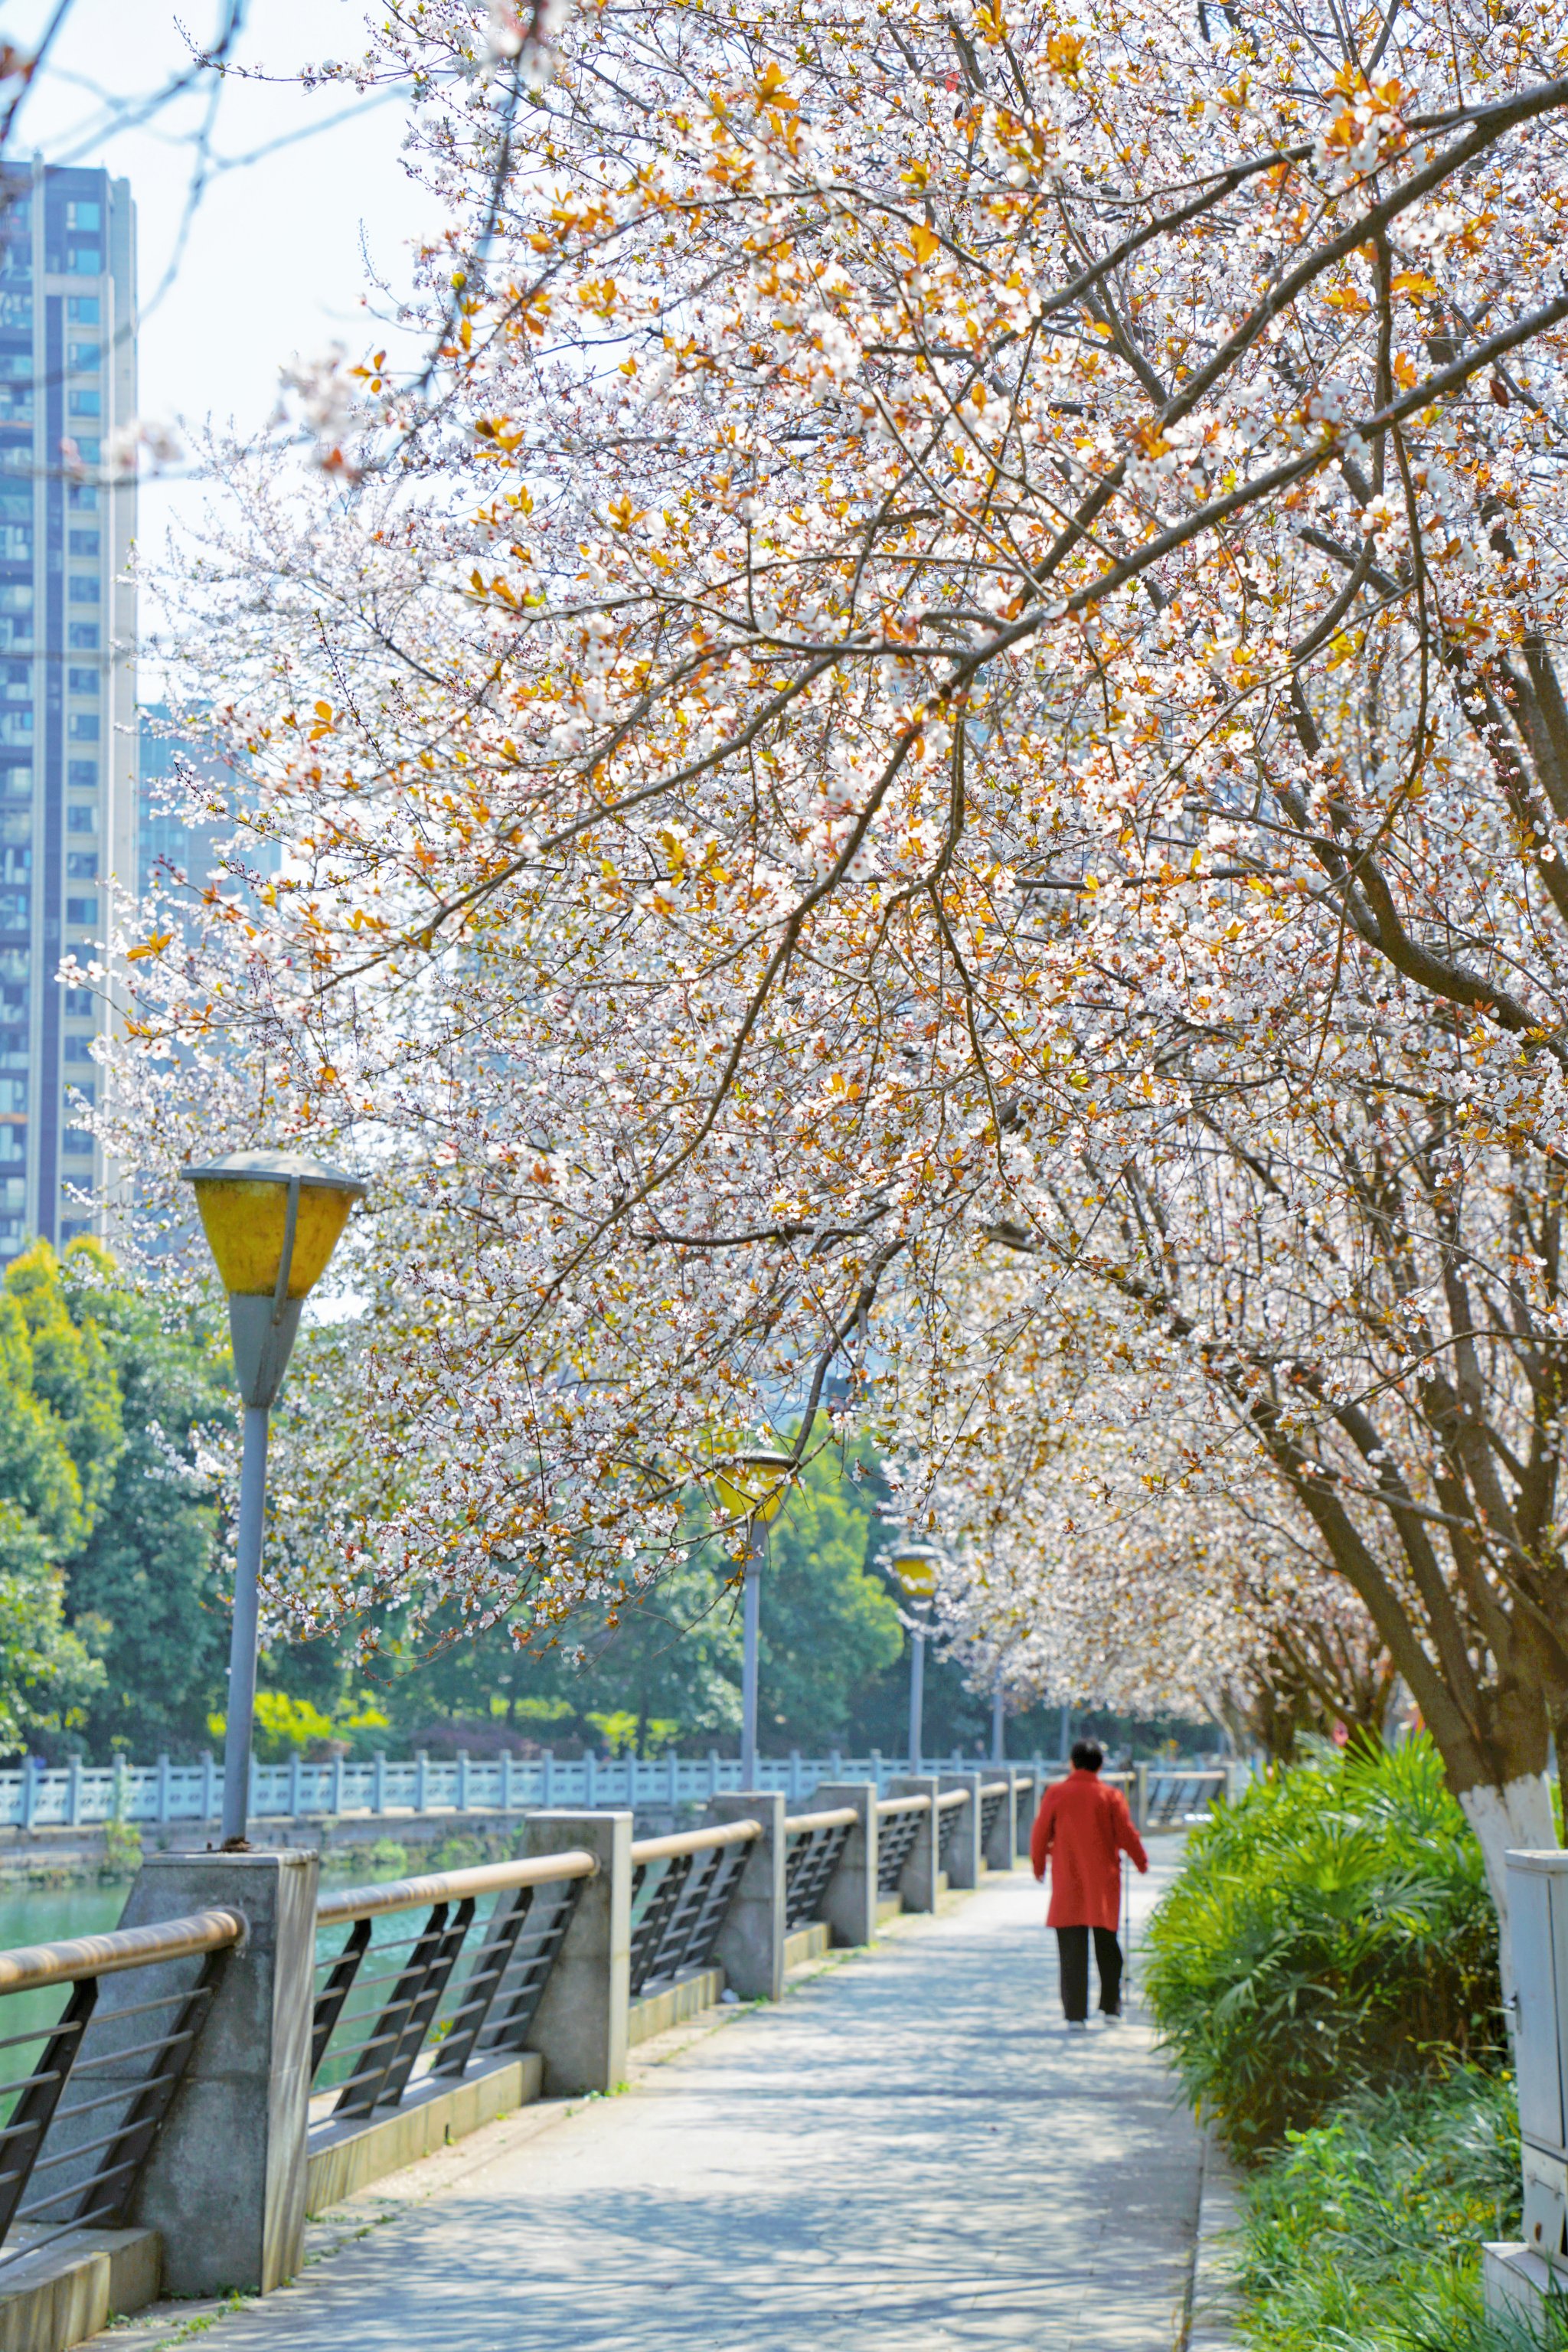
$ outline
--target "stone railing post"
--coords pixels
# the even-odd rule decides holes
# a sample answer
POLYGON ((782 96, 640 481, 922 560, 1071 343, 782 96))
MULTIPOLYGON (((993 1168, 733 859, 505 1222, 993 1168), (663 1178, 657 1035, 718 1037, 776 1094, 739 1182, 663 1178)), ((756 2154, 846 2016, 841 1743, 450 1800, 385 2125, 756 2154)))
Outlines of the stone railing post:
MULTIPOLYGON (((963 1808, 955 1810, 959 1815, 948 1846, 947 1873, 949 1886, 955 1890, 971 1890, 979 1885, 983 1863, 981 1829, 982 1811, 981 1790, 988 1776, 982 1771, 952 1770, 939 1776, 939 1787, 944 1791, 962 1788, 968 1799, 963 1808)), ((940 1862, 942 1836, 938 1836, 938 1854, 940 1862)))
POLYGON ((878 1790, 874 1781, 858 1782, 831 1782, 820 1785, 802 1810, 810 1811, 854 1808, 858 1817, 857 1825, 851 1829, 823 1896, 822 1912, 835 1946, 854 1947, 872 1944, 878 1926, 878 1790))
POLYGON ((1016 1773, 1012 1812, 1016 1858, 1028 1858, 1033 1826, 1048 1777, 1042 1768, 1031 1767, 1016 1773))
POLYGON ((1015 1768, 1002 1765, 980 1776, 984 1783, 1005 1782, 1006 1792, 997 1808, 988 1835, 983 1836, 983 1860, 987 1870, 1007 1872, 1013 1868, 1016 1858, 1016 1839, 1015 1818, 1018 1801, 1018 1786, 1024 1776, 1015 1768))
POLYGON ((1134 1780, 1131 1809, 1134 1826, 1141 1836, 1147 1831, 1149 1817, 1149 1767, 1147 1762, 1138 1762, 1134 1768, 1134 1780))
POLYGON ((740 1877, 731 1896, 714 1948, 714 1958, 723 1969, 728 1988, 743 1999, 780 2000, 784 1978, 785 1797, 771 1792, 724 1793, 710 1801, 707 1819, 715 1824, 751 1817, 762 1822, 764 1834, 749 1846, 740 1877))
POLYGON ((933 1801, 930 1808, 920 1816, 916 1837, 900 1880, 900 1895, 905 1911, 931 1913, 937 1909, 939 1891, 941 1820, 933 1801, 940 1787, 937 1776, 908 1775, 892 1780, 887 1792, 890 1796, 929 1795, 933 1801))
MULTIPOLYGON (((311 1850, 153 1856, 144 1862, 129 1895, 121 1926, 145 1926, 212 1907, 230 1908, 246 1917, 247 1936, 216 1967, 216 1984, 186 2068, 142 2169, 129 2219, 162 2234, 163 2293, 177 2297, 268 2293, 285 2284, 299 2267, 304 2231, 318 1857, 311 1850)), ((146 2017, 127 2018, 116 2030, 115 2011, 191 1982, 189 1961, 136 1969, 102 1979, 91 2031, 110 2053, 122 2035, 130 2044, 146 2040, 146 2017)))
POLYGON ((522 1853, 529 1857, 578 1848, 594 1853, 600 1865, 596 1875, 581 1883, 574 1908, 528 2032, 526 2046, 540 2053, 543 2065, 543 2092, 551 2096, 614 2092, 626 2076, 630 1988, 631 1811, 536 1811, 525 1817, 522 1853))

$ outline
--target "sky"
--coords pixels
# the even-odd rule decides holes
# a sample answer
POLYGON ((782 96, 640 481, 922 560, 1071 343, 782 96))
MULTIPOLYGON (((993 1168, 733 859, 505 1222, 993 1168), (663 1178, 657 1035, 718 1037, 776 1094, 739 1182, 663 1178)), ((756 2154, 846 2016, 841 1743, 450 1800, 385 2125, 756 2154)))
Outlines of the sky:
MULTIPOLYGON (((366 47, 363 0, 251 0, 237 61, 276 78, 263 82, 226 78, 218 97, 212 146, 220 163, 179 245, 193 166, 192 135, 210 106, 212 84, 136 126, 115 121, 126 100, 159 89, 190 61, 180 23, 198 44, 212 36, 222 12, 218 0, 73 0, 61 35, 24 104, 10 152, 104 167, 130 180, 139 213, 140 414, 163 422, 234 421, 243 431, 260 427, 277 403, 279 368, 296 354, 310 357, 338 340, 357 353, 387 340, 363 307, 370 270, 400 290, 410 281, 410 248, 433 221, 428 198, 410 180, 399 158, 407 119, 403 95, 361 98, 340 85, 306 92, 294 78, 308 64, 357 58, 366 47)), ((156 562, 174 522, 198 513, 208 494, 199 481, 178 476, 147 484, 140 504, 142 551, 156 562)), ((0 38, 27 48, 49 10, 44 0, 0 0, 0 38)), ((157 690, 156 672, 143 666, 143 692, 157 690)))

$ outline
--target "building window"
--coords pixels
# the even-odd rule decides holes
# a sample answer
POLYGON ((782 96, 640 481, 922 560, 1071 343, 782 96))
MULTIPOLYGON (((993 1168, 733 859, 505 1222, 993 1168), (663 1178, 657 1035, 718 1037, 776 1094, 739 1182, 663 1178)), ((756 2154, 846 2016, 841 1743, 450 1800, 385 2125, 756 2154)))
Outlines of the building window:
POLYGON ((96 761, 74 759, 68 761, 68 782, 72 789, 89 789, 96 791, 99 779, 96 761))
POLYGON ((95 881, 98 877, 98 860, 96 852, 70 851, 67 853, 67 877, 69 881, 95 881))
POLYGON ((97 651, 100 642, 99 624, 74 622, 68 625, 68 643, 72 650, 97 651))
POLYGON ((83 231, 96 234, 100 231, 102 221, 101 206, 97 199, 68 199, 66 219, 68 232, 83 231))
POLYGON ((100 391, 96 387, 71 387, 68 398, 68 412, 70 416, 99 419, 102 413, 100 391))
POLYGON ((96 1010, 92 992, 85 989, 67 989, 64 992, 64 1008, 68 1015, 91 1017, 96 1010))
POLYGON ((80 511, 96 510, 99 506, 99 491, 96 485, 85 484, 72 484, 68 490, 68 505, 74 509, 80 511))
POLYGON ((92 1064, 92 1037, 85 1035, 69 1035, 65 1039, 64 1058, 68 1063, 79 1064, 92 1064))
POLYGON ((101 324, 100 301, 97 295, 73 295, 67 298, 67 321, 72 326, 87 326, 97 327, 101 324))
POLYGON ((66 919, 70 926, 90 927, 97 919, 97 903, 93 897, 68 897, 66 903, 66 919))
POLYGON ((68 673, 68 690, 73 694, 97 698, 100 690, 100 672, 95 668, 71 667, 68 673))
POLYGON ((96 804, 69 805, 67 814, 67 828, 69 833, 95 835, 98 830, 99 814, 96 804))
POLYGON ((101 552, 100 533, 96 530, 72 529, 68 535, 68 551, 73 557, 97 558, 101 552))
POLYGON ((95 575, 73 575, 68 582, 68 595, 70 603, 97 604, 100 600, 100 582, 95 575))
POLYGON ((77 245, 67 247, 67 269, 69 274, 95 276, 100 274, 102 267, 101 248, 95 245, 77 245))
POLYGON ((101 347, 98 342, 70 342, 68 352, 68 363, 72 368, 97 369, 100 363, 101 347))
POLYGON ((92 1137, 79 1129, 66 1128, 62 1137, 62 1150, 66 1155, 82 1157, 90 1155, 95 1148, 92 1137))
POLYGON ((68 735, 72 741, 97 741, 100 735, 100 721, 97 714, 86 713, 72 713, 68 724, 68 735))

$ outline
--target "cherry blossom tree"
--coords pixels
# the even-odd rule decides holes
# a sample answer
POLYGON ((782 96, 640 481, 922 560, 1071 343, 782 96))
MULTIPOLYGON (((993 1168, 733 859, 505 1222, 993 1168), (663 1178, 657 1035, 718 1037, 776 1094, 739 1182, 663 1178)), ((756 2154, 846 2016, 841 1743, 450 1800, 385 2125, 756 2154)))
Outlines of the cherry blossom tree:
POLYGON ((900 1485, 942 1549, 941 1609, 948 1643, 985 1687, 1000 1678, 1020 1705, 1047 1700, 1206 1718, 1287 1756, 1301 1728, 1384 1736, 1396 1677, 1371 1617, 1280 1481, 1259 1475, 1255 1440, 1236 1413, 1216 1416, 1208 1383, 1182 1342, 1121 1302, 1080 1286, 1043 1298, 1034 1271, 991 1250, 968 1283, 949 1286, 960 1329, 901 1382, 900 1485))
POLYGON ((186 656, 224 747, 252 762, 285 870, 266 890, 208 893, 196 940, 149 909, 126 933, 136 1000, 106 1127, 155 1210, 195 1140, 297 1135, 354 1156, 377 1181, 344 1352, 356 1399, 325 1530, 305 1620, 439 1597, 480 1628, 524 1594, 542 1625, 647 1578, 680 1540, 682 1491, 774 1414, 803 1454, 871 1400, 886 1423, 957 1341, 977 1245, 1010 1249, 1052 1303, 1095 1288, 1176 1346, 1361 1602, 1423 1707, 1489 1848, 1552 1835, 1541 1766, 1564 1690, 1557 1487, 1567 716, 1552 660, 1561 612, 1565 31, 1544 0, 1342 10, 971 5, 586 5, 561 30, 554 78, 525 77, 498 19, 442 0, 392 14, 363 76, 404 74, 424 97, 416 155, 443 225, 426 258, 440 366, 403 385, 371 354, 324 409, 315 485, 301 491, 266 449, 228 457, 247 528, 192 555, 186 656))

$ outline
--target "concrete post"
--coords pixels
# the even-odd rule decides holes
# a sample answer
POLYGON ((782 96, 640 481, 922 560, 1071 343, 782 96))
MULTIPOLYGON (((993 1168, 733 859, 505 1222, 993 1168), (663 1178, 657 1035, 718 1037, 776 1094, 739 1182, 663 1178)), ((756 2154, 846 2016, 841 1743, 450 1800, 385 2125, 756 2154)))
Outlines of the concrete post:
POLYGON ((1013 1813, 1016 1856, 1022 1858, 1029 1855, 1034 1821, 1043 1798, 1047 1777, 1042 1769, 1033 1768, 1016 1774, 1015 1781, 1013 1813))
POLYGON ((981 1790, 988 1776, 981 1771, 953 1770, 940 1776, 940 1787, 944 1791, 958 1788, 965 1790, 969 1801, 961 1809, 948 1845, 947 1875, 951 1889, 970 1890, 979 1885, 983 1862, 981 1829, 982 1811, 981 1790))
POLYGON ((1142 1837, 1148 1828, 1149 1795, 1149 1767, 1146 1761, 1135 1764, 1131 1808, 1134 1826, 1142 1837))
POLYGON ((873 1942, 877 1929, 878 1884, 878 1789, 873 1781, 860 1782, 831 1782, 818 1786, 804 1810, 814 1811, 854 1808, 859 1819, 850 1832, 825 1893, 822 1909, 834 1946, 865 1946, 873 1942))
POLYGON ((993 1871, 1011 1871, 1014 1865, 1016 1839, 1015 1816, 1017 1804, 1017 1788, 1025 1776, 1014 1768, 1005 1766, 982 1775, 983 1783, 1005 1783, 1006 1791, 996 1810, 988 1835, 983 1839, 983 1857, 986 1869, 993 1871))
POLYGON ((721 1794, 710 1803, 707 1819, 716 1823, 751 1818, 763 1823, 763 1835, 747 1849, 745 1864, 729 1902, 714 1948, 714 1958, 724 1969, 727 1986, 742 1999, 780 2000, 784 1990, 784 1957, 785 1797, 772 1791, 721 1794))
POLYGON ((526 2046, 541 2053, 545 2095, 613 2092, 626 2078, 629 2004, 632 1812, 627 1811, 534 1812, 525 1818, 522 1853, 528 1857, 581 1848, 596 1854, 599 1874, 581 1883, 574 1909, 528 2032, 526 2046))
POLYGON ((931 1913, 936 1911, 940 1888, 940 1819, 933 1801, 940 1787, 937 1776, 909 1775, 890 1780, 889 1796, 929 1795, 933 1801, 930 1809, 920 1816, 916 1838, 900 1876, 900 1894, 905 1911, 931 1913))
MULTIPOLYGON (((153 1856, 144 1862, 128 1897, 121 1926, 143 1926, 216 1906, 243 1914, 248 1927, 242 1946, 223 1957, 190 2060, 142 2169, 129 2219, 162 2233, 163 2292, 175 2297, 268 2293, 285 2284, 299 2266, 304 2229, 318 1857, 310 1850, 153 1856)), ((148 2025, 173 2020, 174 2010, 124 2019, 116 2032, 115 2012, 192 1983, 192 1963, 182 1961, 104 1978, 89 2040, 96 2052, 146 2041, 148 2025)), ((129 2072, 145 2071, 146 2056, 127 2063, 129 2072)))

